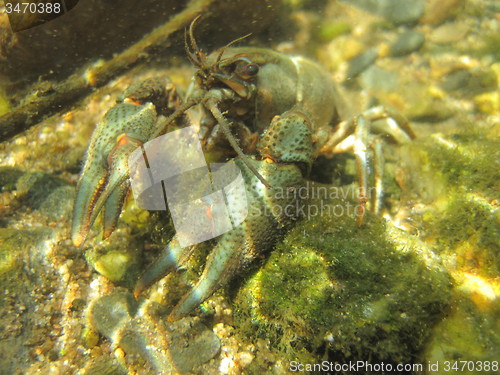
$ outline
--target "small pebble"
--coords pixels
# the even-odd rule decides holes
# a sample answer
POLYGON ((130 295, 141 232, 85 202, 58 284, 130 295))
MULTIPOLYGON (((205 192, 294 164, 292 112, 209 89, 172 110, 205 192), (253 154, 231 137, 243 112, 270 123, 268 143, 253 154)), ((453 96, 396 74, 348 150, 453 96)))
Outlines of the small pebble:
POLYGON ((85 375, 125 375, 129 373, 115 360, 111 358, 106 358, 104 359, 99 359, 92 363, 85 371, 85 375))
POLYGON ((354 78, 360 74, 373 64, 376 59, 378 55, 378 50, 375 48, 371 48, 358 55, 349 61, 349 66, 346 75, 346 79, 350 79, 354 78))
POLYGON ((464 69, 460 69, 451 72, 445 76, 442 85, 441 83, 441 88, 447 92, 451 92, 459 90, 466 86, 468 82, 472 79, 472 74, 468 70, 464 69))
POLYGON ((72 311, 82 311, 86 306, 86 301, 80 298, 75 298, 72 302, 70 307, 72 311))
POLYGON ((92 306, 91 313, 91 323, 94 329, 109 338, 114 334, 116 329, 136 314, 138 304, 133 295, 129 292, 123 292, 119 291, 102 297, 92 306))
POLYGON ((424 13, 424 0, 345 0, 343 1, 366 10, 376 15, 386 18, 387 20, 396 24, 407 24, 416 22, 424 13))
POLYGON ((500 114, 500 93, 497 91, 491 92, 482 94, 474 97, 474 101, 476 105, 477 110, 483 113, 491 115, 496 115, 500 114))
POLYGON ((395 42, 391 46, 391 56, 404 56, 416 51, 420 49, 423 45, 425 41, 425 38, 423 34, 417 31, 409 30, 399 35, 395 42))
POLYGON ((126 254, 124 254, 117 250, 113 250, 98 258, 94 265, 95 270, 107 278, 112 281, 120 281, 124 276, 131 262, 130 257, 126 254))
POLYGON ((97 332, 90 328, 85 328, 82 333, 82 337, 83 345, 85 348, 90 349, 94 347, 98 344, 99 339, 99 335, 97 332))
POLYGON ((235 355, 235 361, 239 367, 244 368, 248 366, 254 359, 255 357, 252 353, 248 352, 244 351, 246 352, 240 352, 235 355))
POLYGON ((209 329, 204 325, 198 322, 194 322, 186 329, 180 328, 179 324, 172 323, 170 327, 172 330, 172 336, 170 339, 170 357, 175 365, 176 369, 182 372, 189 372, 194 368, 208 361, 216 356, 221 351, 221 344, 219 338, 215 335, 213 331, 209 329))
POLYGON ((451 22, 453 23, 447 23, 433 30, 429 36, 429 40, 435 43, 440 44, 445 44, 457 42, 463 39, 467 34, 469 30, 468 26, 464 23, 451 22))
POLYGON ((465 97, 469 97, 496 90, 498 90, 496 73, 491 69, 458 69, 444 76, 441 88, 446 91, 455 93, 465 97))
POLYGON ((425 24, 438 25, 446 20, 455 16, 459 8, 466 0, 428 0, 426 3, 424 15, 421 19, 420 22, 425 24))

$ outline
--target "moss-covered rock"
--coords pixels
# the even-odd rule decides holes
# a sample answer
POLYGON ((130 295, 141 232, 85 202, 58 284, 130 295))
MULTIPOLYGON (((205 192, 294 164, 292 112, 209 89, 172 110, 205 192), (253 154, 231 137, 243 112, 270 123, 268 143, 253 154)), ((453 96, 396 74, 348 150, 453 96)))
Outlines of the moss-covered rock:
POLYGON ((331 357, 338 361, 371 359, 372 361, 407 362, 414 360, 433 326, 440 317, 450 298, 450 278, 433 254, 422 242, 375 217, 370 217, 364 226, 359 229, 351 216, 315 216, 298 224, 275 249, 264 266, 252 276, 240 290, 235 301, 236 324, 244 335, 269 339, 272 346, 279 349, 288 360, 320 360, 320 348, 326 346, 331 357))
POLYGON ((500 217, 497 210, 498 180, 500 153, 495 135, 475 129, 448 136, 437 134, 424 140, 415 142, 407 151, 404 159, 410 163, 403 174, 406 180, 402 183, 404 195, 410 191, 424 199, 427 205, 423 211, 421 218, 421 229, 427 240, 436 243, 438 249, 443 256, 452 255, 456 264, 453 268, 493 277, 500 271, 500 259, 498 255, 497 247, 500 236, 500 217))
MULTIPOLYGON (((500 217, 498 207, 498 185, 499 155, 498 140, 495 128, 489 131, 479 129, 472 124, 465 124, 466 130, 452 135, 436 134, 426 139, 417 141, 407 149, 407 154, 403 159, 410 162, 401 174, 404 200, 420 200, 422 204, 413 220, 426 242, 435 244, 437 252, 452 276, 455 284, 453 301, 448 316, 436 326, 423 353, 424 362, 461 361, 484 364, 499 357, 500 330, 498 325, 500 289, 498 278, 500 263, 498 244, 500 240, 500 217)), ((471 365, 466 372, 473 374, 483 371, 494 373, 499 371, 480 369, 471 365)), ((437 374, 441 371, 430 371, 437 374)))
MULTIPOLYGON (((16 181, 16 189, 24 201, 27 207, 34 209, 41 209, 43 203, 53 192, 62 187, 71 185, 67 181, 46 173, 36 172, 26 172, 16 181)), ((56 197, 55 202, 64 203, 62 204, 67 205, 67 201, 71 203, 72 198, 71 194, 65 194, 65 202, 60 201, 61 197, 56 197)))

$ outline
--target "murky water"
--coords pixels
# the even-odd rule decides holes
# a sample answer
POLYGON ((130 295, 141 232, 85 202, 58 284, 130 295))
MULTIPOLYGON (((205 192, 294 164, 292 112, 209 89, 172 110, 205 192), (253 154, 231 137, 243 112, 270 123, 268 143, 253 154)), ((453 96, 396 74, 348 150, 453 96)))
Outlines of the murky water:
MULTIPOLYGON (((272 374, 303 373, 497 374, 500 359, 499 204, 500 61, 500 5, 491 0, 342 0, 193 1, 188 4, 174 1, 34 1, 25 6, 6 0, 0 7, 0 279, 0 374, 272 374), (201 69, 197 79, 231 97, 218 105, 242 151, 266 181, 275 181, 274 189, 266 189, 227 140, 223 127, 196 106, 170 123, 168 131, 191 125, 199 126, 205 162, 239 163, 245 182, 252 181, 257 199, 247 201, 259 208, 257 219, 246 220, 244 234, 207 240, 175 258, 179 269, 133 297, 135 283, 167 246, 179 228, 166 210, 148 211, 138 206, 131 192, 125 201, 115 229, 113 219, 97 219, 83 242, 72 231, 77 183, 96 124, 108 121, 109 129, 119 129, 137 108, 162 121, 185 101, 197 98, 191 78, 196 70, 185 51, 185 30, 198 14, 202 15, 192 30, 197 47, 187 39, 192 61, 201 69), (215 272, 215 292, 180 319, 171 311, 203 276, 203 270, 221 260, 220 243, 226 244, 230 260, 224 272, 215 272), (299 59, 275 60, 265 53, 233 57, 228 49, 218 65, 205 55, 251 32, 234 46, 262 47, 316 61, 323 67, 313 75, 299 59), (170 97, 121 95, 130 85, 159 78, 170 97), (287 97, 295 99, 298 117, 282 115, 284 134, 266 134, 269 123, 287 97), (31 5, 60 4, 66 12, 55 18, 30 13, 31 5), (366 155, 366 199, 359 200, 360 168, 366 155), (129 107, 113 111, 126 117, 103 117, 125 96, 129 107), (373 211, 382 185, 379 213, 367 212, 361 225, 360 207, 373 211), (334 80, 339 94, 332 95, 322 84, 334 80), (368 108, 387 107, 376 120, 368 108), (260 81, 272 63, 281 68, 260 81), (289 216, 281 201, 294 202, 289 216), (307 107, 307 100, 323 105, 307 107)), ((88 154, 103 167, 87 178, 107 181, 106 172, 128 158, 127 152, 153 136, 137 141, 137 133, 112 134, 99 137, 104 149, 88 154)), ((241 209, 245 193, 221 202, 213 195, 202 198, 203 216, 216 217, 222 204, 241 209)), ((195 192, 201 187, 186 177, 186 188, 195 192)))

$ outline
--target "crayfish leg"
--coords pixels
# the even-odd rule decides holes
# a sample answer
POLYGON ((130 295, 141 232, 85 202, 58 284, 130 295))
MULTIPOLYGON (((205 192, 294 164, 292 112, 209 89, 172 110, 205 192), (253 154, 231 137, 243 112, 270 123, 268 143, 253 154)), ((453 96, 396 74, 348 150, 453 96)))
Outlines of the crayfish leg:
POLYGON ((243 247, 245 235, 243 226, 240 226, 225 234, 219 241, 208 257, 206 266, 197 284, 182 298, 169 315, 167 321, 175 321, 187 315, 195 308, 211 296, 215 290, 227 283, 228 279, 233 276, 237 269, 241 266, 245 252, 243 248, 241 251, 235 251, 235 246, 243 247))
POLYGON ((176 238, 174 237, 167 246, 162 253, 146 271, 137 282, 134 289, 134 294, 137 299, 142 293, 142 292, 157 281, 166 276, 173 271, 182 268, 189 259, 196 246, 192 246, 187 248, 181 246, 176 238))

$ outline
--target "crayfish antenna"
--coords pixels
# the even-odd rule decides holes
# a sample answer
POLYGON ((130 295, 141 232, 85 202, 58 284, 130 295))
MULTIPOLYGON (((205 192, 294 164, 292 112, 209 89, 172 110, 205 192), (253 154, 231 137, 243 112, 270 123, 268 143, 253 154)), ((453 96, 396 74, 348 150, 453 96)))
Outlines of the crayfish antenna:
POLYGON ((194 36, 194 27, 196 23, 201 17, 199 14, 190 24, 189 29, 185 29, 185 39, 184 37, 185 45, 185 50, 187 55, 189 59, 195 66, 204 71, 208 70, 205 63, 206 58, 204 53, 200 50, 197 44, 196 40, 194 36))
POLYGON ((218 56, 214 65, 218 65, 220 62, 222 58, 223 54, 227 48, 228 48, 232 45, 252 35, 252 33, 249 33, 230 42, 228 44, 221 48, 218 56))
POLYGON ((201 17, 201 15, 196 16, 194 19, 191 23, 189 29, 189 38, 192 50, 193 50, 197 55, 200 51, 196 42, 196 40, 194 36, 194 27, 196 23, 201 17))
POLYGON ((215 118, 217 120, 230 144, 244 163, 246 167, 250 169, 254 174, 262 183, 266 188, 271 189, 271 185, 267 181, 256 169, 248 160, 248 157, 243 152, 238 143, 232 134, 230 130, 229 124, 220 111, 213 99, 205 102, 205 104, 215 118))

